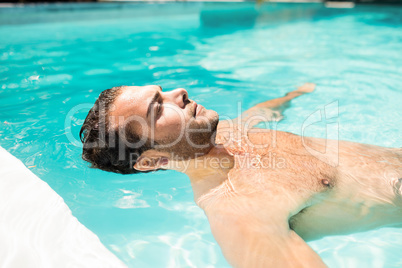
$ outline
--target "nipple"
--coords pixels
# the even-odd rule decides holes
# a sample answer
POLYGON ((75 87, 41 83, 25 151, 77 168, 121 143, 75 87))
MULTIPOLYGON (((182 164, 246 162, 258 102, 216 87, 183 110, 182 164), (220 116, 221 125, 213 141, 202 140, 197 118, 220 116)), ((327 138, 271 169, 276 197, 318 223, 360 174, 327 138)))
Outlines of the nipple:
POLYGON ((322 183, 327 186, 330 186, 330 183, 328 179, 322 179, 322 183))

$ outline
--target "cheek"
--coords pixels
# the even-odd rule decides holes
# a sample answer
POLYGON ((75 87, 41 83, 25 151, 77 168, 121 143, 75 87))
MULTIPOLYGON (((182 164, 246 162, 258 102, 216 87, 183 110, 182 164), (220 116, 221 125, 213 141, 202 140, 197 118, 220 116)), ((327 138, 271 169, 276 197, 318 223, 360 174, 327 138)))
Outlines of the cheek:
POLYGON ((177 136, 186 128, 187 123, 187 119, 184 114, 180 114, 179 112, 169 109, 165 109, 162 115, 157 121, 155 125, 155 135, 156 139, 157 137, 161 139, 168 137, 177 136))

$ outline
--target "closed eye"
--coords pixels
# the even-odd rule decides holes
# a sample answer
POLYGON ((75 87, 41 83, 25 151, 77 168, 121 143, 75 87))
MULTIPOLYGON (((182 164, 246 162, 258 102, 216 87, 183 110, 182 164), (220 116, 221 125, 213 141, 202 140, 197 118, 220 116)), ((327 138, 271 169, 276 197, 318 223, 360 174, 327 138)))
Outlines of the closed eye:
POLYGON ((158 103, 157 112, 157 117, 161 116, 163 108, 163 104, 162 103, 158 103))
POLYGON ((163 105, 162 98, 159 98, 157 104, 155 117, 157 118, 155 118, 156 120, 162 115, 163 109, 163 105))

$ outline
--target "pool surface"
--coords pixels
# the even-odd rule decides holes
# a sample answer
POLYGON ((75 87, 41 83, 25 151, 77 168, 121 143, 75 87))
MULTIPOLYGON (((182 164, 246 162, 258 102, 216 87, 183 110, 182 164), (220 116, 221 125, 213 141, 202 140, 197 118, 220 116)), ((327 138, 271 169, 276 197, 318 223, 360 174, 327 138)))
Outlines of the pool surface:
MULTIPOLYGON (((78 132, 88 111, 101 91, 112 86, 158 84, 166 90, 182 87, 187 89, 191 98, 224 116, 235 117, 237 104, 241 101, 243 111, 262 101, 280 96, 306 82, 317 83, 317 91, 294 100, 285 114, 285 119, 276 125, 277 129, 300 134, 302 126, 309 116, 329 105, 336 105, 339 114, 329 122, 324 119, 306 128, 305 135, 327 138, 326 127, 328 123, 339 125, 339 139, 390 147, 402 147, 402 7, 359 5, 352 9, 329 9, 320 4, 266 4, 257 7, 252 3, 75 4, 39 5, 0 9, 0 144, 52 187, 65 201, 79 221, 99 236, 103 244, 130 267, 229 267, 211 233, 204 212, 194 204, 190 183, 185 175, 170 171, 124 176, 91 169, 80 157, 81 151, 78 132)), ((329 237, 309 243, 330 267, 402 267, 402 229, 384 228, 351 235, 329 237)))

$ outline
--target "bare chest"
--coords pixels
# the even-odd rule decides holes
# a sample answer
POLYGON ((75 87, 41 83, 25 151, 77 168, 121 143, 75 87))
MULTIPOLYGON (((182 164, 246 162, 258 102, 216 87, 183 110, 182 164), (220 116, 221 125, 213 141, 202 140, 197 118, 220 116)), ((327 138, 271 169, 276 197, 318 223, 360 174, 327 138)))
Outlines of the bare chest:
POLYGON ((200 198, 197 202, 204 210, 212 209, 216 210, 218 208, 225 211, 233 210, 234 213, 246 214, 262 220, 269 220, 269 215, 271 215, 273 206, 279 211, 290 216, 295 215, 301 211, 305 207, 312 205, 313 200, 317 200, 316 196, 328 195, 336 186, 337 181, 335 169, 307 155, 289 153, 278 150, 252 151, 250 152, 234 152, 235 166, 229 173, 226 180, 219 186, 211 190, 200 198))

